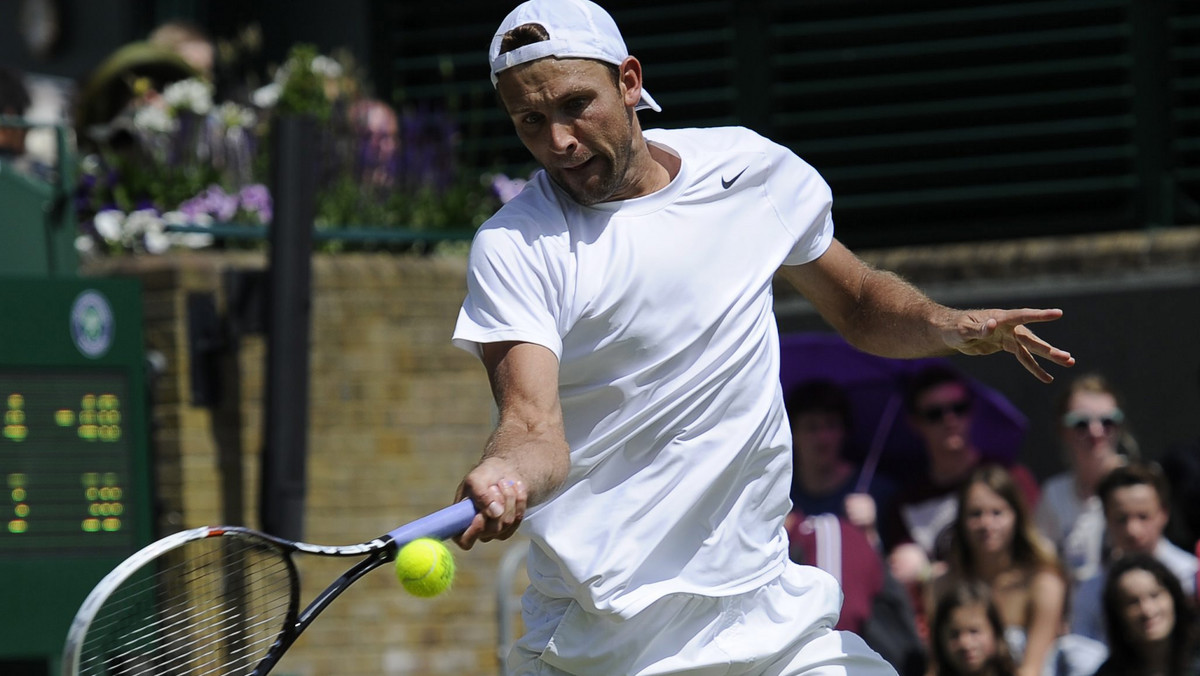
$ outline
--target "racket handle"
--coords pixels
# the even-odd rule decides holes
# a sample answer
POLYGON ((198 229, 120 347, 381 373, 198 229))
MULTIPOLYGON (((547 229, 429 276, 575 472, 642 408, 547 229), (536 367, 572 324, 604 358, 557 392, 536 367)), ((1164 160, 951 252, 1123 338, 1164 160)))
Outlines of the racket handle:
POLYGON ((473 503, 470 499, 465 499, 460 502, 399 527, 388 533, 398 548, 417 538, 431 537, 443 540, 460 534, 469 526, 476 513, 473 503))

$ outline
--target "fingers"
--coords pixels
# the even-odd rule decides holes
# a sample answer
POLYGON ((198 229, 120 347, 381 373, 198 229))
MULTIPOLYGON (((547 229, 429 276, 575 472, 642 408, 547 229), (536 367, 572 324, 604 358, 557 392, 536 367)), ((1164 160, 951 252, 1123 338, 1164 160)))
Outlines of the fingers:
POLYGON ((994 310, 966 314, 975 321, 963 327, 964 342, 956 349, 966 354, 988 354, 1002 349, 1012 353, 1023 367, 1041 382, 1050 384, 1054 379, 1038 361, 1039 356, 1059 366, 1070 367, 1076 362, 1070 353, 1055 347, 1037 336, 1026 324, 1051 321, 1061 318, 1063 314, 1061 309, 1024 309, 994 310))
POLYGON ((1014 352, 1018 360, 1024 367, 1028 371, 1041 382, 1046 383, 1051 383, 1054 379, 1049 373, 1045 371, 1030 352, 1022 344, 1018 343, 1015 347, 1014 352))
POLYGON ((1014 336, 1020 345, 1033 354, 1049 360, 1054 363, 1066 367, 1073 366, 1075 361, 1070 353, 1055 347, 1046 342, 1026 327, 1018 326, 1014 331, 1014 336))
POLYGON ((470 476, 459 489, 460 497, 470 495, 478 512, 465 532, 453 540, 464 550, 468 550, 478 541, 485 542, 496 539, 506 539, 515 533, 523 519, 528 500, 527 489, 521 480, 502 479, 490 484, 481 490, 471 490, 470 476))

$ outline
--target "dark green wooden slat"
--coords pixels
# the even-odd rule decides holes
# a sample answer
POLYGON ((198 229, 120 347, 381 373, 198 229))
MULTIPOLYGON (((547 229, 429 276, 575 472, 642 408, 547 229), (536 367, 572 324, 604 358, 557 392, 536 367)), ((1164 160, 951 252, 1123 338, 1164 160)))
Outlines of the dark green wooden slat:
POLYGON ((834 202, 835 222, 838 210, 865 209, 888 207, 901 207, 910 205, 956 203, 1002 199, 1013 199, 1073 194, 1084 194, 1118 190, 1130 190, 1136 187, 1136 179, 1131 176, 1118 176, 984 185, 914 191, 882 192, 860 195, 844 196, 834 202))
MULTIPOLYGON (((637 23, 658 20, 674 20, 693 19, 698 16, 711 15, 717 15, 724 16, 729 14, 734 3, 728 0, 720 2, 686 2, 675 4, 669 4, 655 5, 651 3, 643 3, 635 8, 609 8, 610 13, 622 28, 623 33, 629 33, 629 26, 637 23)), ((626 35, 627 42, 630 37, 626 35)))
POLYGON ((1172 84, 1174 89, 1179 92, 1188 92, 1200 90, 1200 77, 1177 77, 1172 80, 1172 84))
MULTIPOLYGON (((668 105, 677 106, 697 104, 711 104, 717 102, 727 102, 736 100, 738 93, 737 89, 731 86, 692 89, 680 91, 672 91, 660 96, 658 93, 654 93, 655 98, 664 108, 668 105)), ((647 87, 653 92, 653 88, 647 87)))
POLYGON ((950 144, 972 141, 1021 138, 1054 135, 1077 134, 1100 131, 1126 131, 1134 125, 1133 115, 1118 115, 1031 123, 952 129, 946 129, 838 138, 824 138, 798 143, 797 147, 808 153, 870 150, 940 144, 950 144))
POLYGON ((874 121, 901 118, 936 116, 959 113, 993 111, 1106 101, 1121 100, 1133 96, 1132 86, 1114 86, 1040 93, 1008 94, 994 96, 869 106, 863 106, 791 113, 782 113, 772 116, 772 120, 779 125, 799 125, 854 121, 874 121))
POLYGON ((403 86, 399 87, 405 97, 414 100, 425 100, 476 95, 485 95, 491 99, 493 90, 489 80, 484 82, 472 81, 456 81, 434 84, 403 86))
POLYGON ((732 41, 734 34, 731 28, 699 31, 686 31, 674 33, 665 33, 641 38, 637 43, 639 50, 646 51, 653 49, 688 47, 699 46, 704 47, 706 52, 711 50, 712 46, 732 41))
POLYGON ((820 172, 830 182, 948 173, 966 169, 979 170, 1010 169, 1025 167, 1062 166, 1117 160, 1131 159, 1137 150, 1131 145, 1112 146, 1053 151, 1035 151, 982 156, 972 155, 957 158, 903 162, 890 162, 834 168, 820 172))
POLYGON ((818 50, 793 52, 781 55, 772 60, 773 65, 786 67, 803 66, 813 66, 846 62, 851 60, 857 63, 918 56, 922 57, 951 54, 959 56, 973 52, 988 51, 1000 48, 1013 49, 1052 45, 1067 48, 1070 42, 1092 42, 1105 39, 1124 38, 1128 36, 1128 28, 1123 25, 1093 27, 1038 31, 1022 33, 897 43, 877 45, 857 45, 852 48, 842 47, 818 50))
POLYGON ((657 60, 651 63, 642 62, 644 75, 648 88, 651 81, 662 81, 671 77, 704 74, 715 74, 731 72, 737 65, 735 58, 729 57, 711 59, 694 59, 672 62, 661 62, 657 60))
POLYGON ((1181 168, 1174 171, 1174 175, 1180 180, 1189 182, 1196 181, 1200 181, 1200 167, 1190 167, 1188 168, 1181 168))
MULTIPOLYGON (((952 9, 931 11, 903 12, 894 6, 890 7, 892 13, 880 15, 864 14, 849 19, 821 20, 779 24, 778 35, 785 37, 822 36, 838 33, 859 33, 869 31, 905 28, 917 28, 935 25, 954 25, 1018 17, 1034 20, 1040 16, 1069 13, 1084 12, 1123 7, 1128 0, 1093 0, 1087 3, 1076 0, 1062 0, 1058 2, 1042 2, 1000 5, 972 5, 968 3, 952 9)), ((782 7, 791 4, 786 0, 781 0, 782 7)))
POLYGON ((1200 150, 1200 137, 1186 137, 1184 138, 1177 138, 1172 141, 1171 145, 1172 149, 1182 152, 1187 152, 1200 150))
POLYGON ((814 95, 826 93, 867 91, 879 88, 895 88, 928 85, 997 80, 1113 70, 1125 70, 1131 66, 1131 60, 1126 54, 1100 57, 1050 60, 1000 66, 988 65, 940 70, 928 70, 889 74, 847 77, 835 79, 798 82, 781 82, 771 88, 773 96, 814 95))
POLYGON ((429 71, 437 72, 447 63, 455 68, 470 67, 487 68, 486 45, 483 49, 466 52, 455 52, 441 53, 434 55, 412 56, 399 56, 392 61, 393 69, 398 72, 429 71))

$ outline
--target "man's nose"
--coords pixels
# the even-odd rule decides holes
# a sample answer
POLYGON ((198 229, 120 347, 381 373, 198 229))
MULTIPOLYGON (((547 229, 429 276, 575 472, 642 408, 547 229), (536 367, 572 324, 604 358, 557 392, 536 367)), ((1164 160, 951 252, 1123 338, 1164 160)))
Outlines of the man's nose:
POLYGON ((574 150, 574 147, 577 143, 572 126, 566 123, 557 121, 550 124, 550 138, 553 150, 562 153, 569 153, 574 150))

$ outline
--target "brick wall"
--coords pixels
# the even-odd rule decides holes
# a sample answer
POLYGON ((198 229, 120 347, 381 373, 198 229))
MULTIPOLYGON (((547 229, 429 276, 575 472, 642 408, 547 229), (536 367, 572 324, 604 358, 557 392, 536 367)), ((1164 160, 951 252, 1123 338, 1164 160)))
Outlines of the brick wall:
MULTIPOLYGON (((360 542, 448 504, 461 477, 476 460, 493 423, 493 407, 483 368, 474 357, 451 346, 449 340, 464 291, 464 258, 343 254, 314 257, 310 377, 308 488, 304 539, 315 543, 346 544, 360 542)), ((192 406, 186 314, 188 294, 212 292, 224 314, 222 275, 232 269, 263 269, 264 256, 250 253, 205 254, 185 253, 163 257, 112 260, 90 266, 88 275, 135 275, 143 282, 147 349, 163 353, 167 369, 155 387, 153 444, 161 502, 160 534, 199 525, 239 520, 256 526, 265 346, 262 336, 247 336, 238 341, 236 364, 225 364, 225 376, 240 373, 236 388, 226 381, 223 390, 240 396, 213 408, 192 406)), ((460 569, 453 591, 430 601, 408 596, 386 569, 375 571, 344 594, 302 637, 275 673, 309 676, 364 674, 497 674, 496 574, 501 554, 516 543, 493 543, 456 553, 460 569)), ((313 560, 300 563, 306 600, 347 568, 346 560, 313 560)), ((513 589, 523 585, 523 568, 513 589)))

